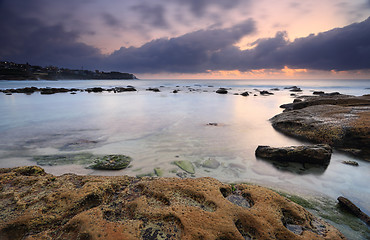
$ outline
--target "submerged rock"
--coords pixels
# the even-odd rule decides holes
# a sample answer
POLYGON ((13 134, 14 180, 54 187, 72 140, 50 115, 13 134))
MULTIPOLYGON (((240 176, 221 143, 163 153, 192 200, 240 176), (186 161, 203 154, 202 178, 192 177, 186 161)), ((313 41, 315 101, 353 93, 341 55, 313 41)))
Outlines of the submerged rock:
POLYGON ((182 161, 175 161, 174 164, 181 168, 183 170, 191 174, 194 174, 195 172, 195 170, 193 165, 190 161, 184 160, 180 160, 182 161))
POLYGON ((248 92, 244 92, 239 95, 243 96, 249 96, 249 93, 248 92))
POLYGON ((162 169, 158 168, 154 168, 154 172, 156 176, 161 177, 162 177, 164 173, 162 169))
POLYGON ((201 163, 201 166, 205 168, 216 169, 221 165, 220 162, 219 163, 216 159, 212 158, 210 158, 206 160, 201 163))
POLYGON ((130 157, 123 155, 105 155, 107 156, 100 157, 96 157, 94 163, 95 164, 90 165, 89 168, 101 170, 118 170, 123 169, 128 167, 132 159, 130 157))
POLYGON ((92 163, 94 161, 95 157, 93 154, 89 153, 79 153, 75 154, 64 154, 46 155, 34 156, 33 159, 38 165, 43 166, 53 166, 62 165, 75 164, 84 165, 92 163))
POLYGON ((322 144, 324 145, 302 146, 296 146, 284 147, 276 148, 268 146, 258 146, 255 152, 256 156, 261 158, 280 161, 285 162, 298 162, 307 163, 320 164, 327 165, 329 162, 331 157, 332 151, 331 146, 322 144))
POLYGON ((220 182, 212 178, 187 179, 169 178, 138 178, 126 176, 107 177, 101 176, 80 176, 73 174, 65 174, 60 177, 45 173, 40 167, 25 167, 12 169, 0 169, 0 207, 0 239, 4 240, 17 239, 108 239, 163 239, 180 240, 203 239, 231 239, 235 240, 252 239, 288 239, 295 240, 302 239, 333 240, 346 239, 339 231, 327 223, 317 218, 302 207, 272 191, 262 187, 242 184, 234 185, 239 191, 237 201, 226 199, 234 193, 231 186, 220 182), (246 206, 245 196, 252 200, 255 205, 246 206), (239 206, 238 202, 246 207, 239 206))

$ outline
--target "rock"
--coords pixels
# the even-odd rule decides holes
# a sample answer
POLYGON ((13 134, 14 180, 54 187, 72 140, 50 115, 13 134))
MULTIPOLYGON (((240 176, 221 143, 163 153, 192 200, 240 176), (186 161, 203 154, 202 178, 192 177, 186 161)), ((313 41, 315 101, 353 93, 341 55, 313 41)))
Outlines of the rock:
POLYGON ((279 131, 288 135, 318 143, 325 143, 344 151, 351 153, 366 160, 370 160, 370 127, 370 95, 358 97, 341 95, 339 96, 317 96, 305 97, 305 101, 290 104, 281 107, 286 107, 286 111, 270 119, 274 128, 279 131))
POLYGON ((284 147, 276 148, 268 146, 258 146, 255 152, 256 156, 261 158, 279 161, 284 162, 294 162, 309 163, 327 165, 330 161, 332 150, 330 146, 322 144, 324 145, 302 146, 296 146, 284 147))
POLYGON ((280 91, 280 89, 278 88, 273 88, 269 90, 273 91, 280 91))
POLYGON ((146 89, 146 91, 160 92, 161 91, 157 88, 150 88, 146 89))
POLYGON ((260 95, 265 95, 263 96, 270 95, 274 95, 274 94, 269 92, 265 90, 261 90, 263 91, 260 91, 260 95))
POLYGON ((218 123, 211 122, 206 125, 210 126, 218 126, 218 123))
POLYGON ((159 168, 154 168, 154 172, 156 176, 161 177, 162 177, 164 173, 162 172, 164 171, 159 168))
POLYGON ((290 91, 293 92, 300 92, 304 91, 300 88, 295 86, 295 87, 290 88, 290 91))
POLYGON ((321 91, 315 91, 314 90, 313 95, 322 95, 326 93, 322 91, 321 91))
POLYGON ((195 170, 193 164, 189 161, 185 160, 181 160, 179 161, 175 161, 174 164, 181 168, 183 170, 191 174, 194 174, 195 172, 195 170))
POLYGON ((299 87, 295 86, 292 86, 288 87, 284 87, 284 89, 297 89, 299 87))
POLYGON ((35 156, 34 155, 33 160, 37 162, 38 165, 43 166, 56 166, 60 165, 77 164, 83 165, 90 164, 94 161, 95 157, 93 154, 87 153, 78 153, 76 154, 66 154, 46 155, 35 156))
POLYGON ((239 95, 243 96, 249 96, 249 93, 248 92, 244 92, 239 95))
POLYGON ((205 168, 216 169, 220 166, 220 161, 219 163, 216 159, 212 158, 208 158, 208 159, 202 162, 201 165, 201 166, 205 168))
POLYGON ((178 93, 178 90, 173 90, 173 93, 178 93))
POLYGON ((126 86, 128 87, 116 87, 115 86, 114 91, 119 92, 130 92, 137 91, 134 87, 130 86, 126 86))
POLYGON ((370 226, 370 217, 368 216, 363 212, 354 204, 351 201, 344 197, 340 196, 337 200, 338 200, 339 204, 343 206, 347 209, 353 214, 357 217, 361 219, 363 221, 369 226, 370 226))
POLYGON ((316 217, 300 206, 272 191, 258 186, 239 184, 233 187, 211 178, 185 179, 171 178, 140 178, 125 176, 106 177, 102 176, 80 176, 73 174, 65 174, 61 176, 54 176, 37 167, 25 167, 27 168, 0 169, 0 207, 0 240, 19 239, 108 239, 171 239, 175 240, 208 239, 231 239, 235 240, 252 239, 288 239, 295 240, 302 239, 333 240, 346 239, 337 229, 316 217), (254 203, 247 207, 250 200, 254 203))
POLYGON ((123 155, 105 155, 107 156, 100 157, 96 157, 94 164, 90 165, 89 168, 101 170, 118 170, 123 169, 128 167, 132 159, 130 157, 123 155))
POLYGON ((344 164, 355 166, 359 166, 358 162, 354 161, 342 161, 343 165, 344 164))
POLYGON ((106 90, 100 87, 96 87, 92 88, 89 88, 85 90, 90 93, 91 92, 92 92, 96 93, 105 91, 106 90))
POLYGON ((216 93, 221 94, 226 94, 229 92, 224 88, 219 88, 216 92, 216 93))

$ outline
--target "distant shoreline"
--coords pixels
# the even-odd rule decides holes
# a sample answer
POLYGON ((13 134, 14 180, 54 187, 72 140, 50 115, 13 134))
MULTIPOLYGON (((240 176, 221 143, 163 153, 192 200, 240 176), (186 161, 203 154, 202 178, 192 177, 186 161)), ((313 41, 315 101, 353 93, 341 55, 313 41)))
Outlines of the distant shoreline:
POLYGON ((34 66, 27 63, 25 64, 18 64, 13 62, 3 61, 0 64, 0 80, 20 81, 31 80, 128 80, 139 79, 133 74, 129 73, 115 72, 117 71, 106 72, 98 70, 93 71, 87 70, 78 70, 65 68, 61 68, 53 66, 44 67, 38 66, 34 66))

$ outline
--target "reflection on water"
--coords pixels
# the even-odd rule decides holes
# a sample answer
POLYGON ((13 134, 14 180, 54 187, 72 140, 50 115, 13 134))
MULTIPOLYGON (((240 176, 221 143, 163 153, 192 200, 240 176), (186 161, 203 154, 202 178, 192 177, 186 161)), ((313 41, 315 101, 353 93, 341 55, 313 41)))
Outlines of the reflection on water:
MULTIPOLYGON (((281 112, 279 105, 294 101, 288 90, 283 90, 284 86, 298 85, 304 89, 304 94, 312 94, 310 90, 336 91, 340 88, 358 95, 365 92, 363 85, 367 83, 360 82, 345 88, 343 81, 335 82, 337 88, 322 84, 313 86, 311 81, 301 82, 278 82, 270 81, 254 83, 250 81, 238 82, 204 81, 200 86, 193 81, 175 82, 159 81, 81 81, 33 82, 31 86, 45 87, 47 83, 51 87, 68 87, 117 86, 134 85, 139 92, 118 93, 90 93, 42 95, 35 93, 31 95, 17 94, 10 96, 0 93, 0 167, 10 167, 37 164, 32 160, 32 156, 86 152, 94 154, 123 154, 131 156, 133 160, 130 168, 118 171, 101 171, 86 169, 84 165, 43 166, 48 172, 59 175, 68 172, 81 174, 118 175, 137 175, 154 174, 153 168, 162 168, 165 177, 174 177, 184 172, 172 163, 179 160, 190 161, 195 167, 195 177, 211 176, 226 182, 251 182, 269 186, 273 186, 291 191, 318 192, 334 198, 343 195, 352 199, 366 212, 370 214, 370 191, 368 187, 370 167, 369 163, 359 160, 360 166, 356 167, 342 164, 343 160, 354 160, 349 156, 334 152, 329 167, 295 163, 284 164, 256 159, 254 152, 258 145, 283 146, 299 145, 305 143, 280 134, 272 128, 268 119, 281 112), (253 89, 269 90, 273 87, 280 87, 272 96, 262 96, 253 89), (213 92, 220 86, 231 87, 230 94, 220 95, 213 92), (158 87, 164 85, 159 93, 144 91, 147 86, 158 87), (216 163, 214 168, 205 167, 204 162, 210 159, 216 163), (250 96, 232 95, 250 90, 250 96), (171 93, 174 88, 181 90, 176 94, 171 93), (207 123, 217 123, 216 127, 207 123), (187 86, 191 86, 191 92, 187 86)), ((27 83, 9 82, 13 86, 27 83)), ((2 82, 0 88, 8 88, 2 82)))

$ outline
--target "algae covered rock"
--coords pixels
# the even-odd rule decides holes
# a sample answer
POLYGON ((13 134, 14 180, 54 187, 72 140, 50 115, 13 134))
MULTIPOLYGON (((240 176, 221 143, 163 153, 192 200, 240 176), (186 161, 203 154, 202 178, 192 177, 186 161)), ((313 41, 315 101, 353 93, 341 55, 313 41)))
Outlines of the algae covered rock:
POLYGON ((95 157, 93 154, 89 153, 77 153, 75 154, 63 154, 45 155, 35 156, 34 155, 33 160, 37 162, 38 165, 43 166, 54 166, 72 164, 77 164, 81 165, 88 164, 92 163, 95 157))
POLYGON ((93 164, 89 166, 89 168, 101 170, 118 170, 123 169, 128 167, 132 159, 129 157, 125 155, 108 155, 101 157, 97 157, 93 164))
POLYGON ((184 160, 180 160, 182 161, 175 161, 174 164, 181 168, 183 170, 191 174, 194 174, 195 172, 195 170, 193 165, 190 161, 184 160))
POLYGON ((213 158, 210 158, 206 160, 201 163, 201 166, 205 168, 216 169, 221 165, 220 162, 213 158))
POLYGON ((84 165, 88 165, 88 168, 104 170, 117 170, 126 168, 132 160, 131 158, 125 155, 94 155, 90 153, 77 153, 75 154, 64 154, 46 155, 34 156, 33 160, 37 162, 38 165, 43 166, 55 166, 73 164, 84 165))

